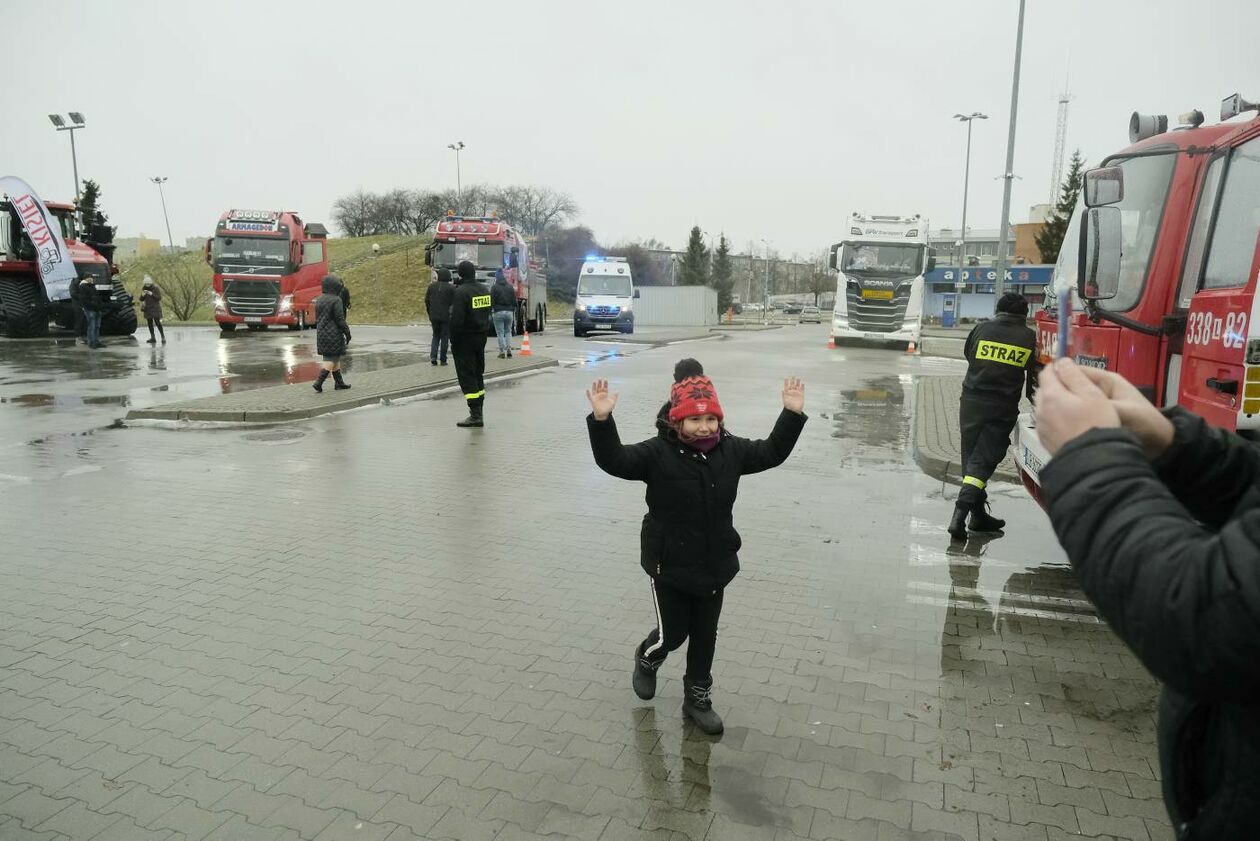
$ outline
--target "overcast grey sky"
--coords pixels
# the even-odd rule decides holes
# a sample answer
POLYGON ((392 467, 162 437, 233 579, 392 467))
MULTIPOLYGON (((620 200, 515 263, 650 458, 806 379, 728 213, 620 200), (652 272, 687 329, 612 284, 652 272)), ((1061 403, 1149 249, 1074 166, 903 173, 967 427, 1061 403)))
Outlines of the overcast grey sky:
MULTIPOLYGON (((231 207, 296 210, 310 221, 328 221, 333 200, 354 189, 453 188, 456 162, 445 144, 463 139, 463 183, 536 183, 572 193, 600 242, 654 237, 680 248, 691 225, 730 235, 738 250, 765 237, 782 253, 813 253, 839 238, 845 213, 923 213, 936 228, 958 225, 965 131, 950 115, 975 109, 991 115, 974 129, 970 226, 998 227, 1017 4, 1014 0, 603 2, 468 2, 209 0, 58 1, 11 4, 5 14, 6 37, 38 51, 5 50, 2 174, 24 176, 46 200, 68 200, 73 182, 68 138, 48 124, 48 112, 81 110, 89 126, 77 134, 80 175, 97 179, 119 236, 163 235, 162 211, 151 175, 164 175, 173 237, 208 236, 221 212, 231 207)), ((1028 207, 1047 199, 1058 95, 1070 66, 1072 101, 1068 141, 1093 161, 1126 145, 1131 110, 1175 114, 1198 106, 1215 122, 1220 99, 1237 91, 1260 100, 1260 3, 1246 0, 1028 0, 1012 220, 1026 222, 1028 207)))

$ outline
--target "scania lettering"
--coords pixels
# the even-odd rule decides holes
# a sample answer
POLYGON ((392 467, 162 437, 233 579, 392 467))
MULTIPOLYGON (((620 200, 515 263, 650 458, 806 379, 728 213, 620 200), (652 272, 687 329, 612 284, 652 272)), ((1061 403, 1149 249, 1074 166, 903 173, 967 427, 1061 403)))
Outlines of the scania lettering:
POLYGON ((547 288, 545 275, 529 262, 529 246, 524 237, 505 222, 493 216, 479 217, 449 215, 435 226, 432 244, 425 249, 425 261, 434 269, 447 268, 454 276, 459 262, 467 260, 475 265, 477 279, 489 285, 494 284, 496 271, 501 271, 515 293, 517 304, 513 330, 514 334, 544 331, 547 317, 547 288))
MULTIPOLYGON (((1222 101, 1220 123, 1206 126, 1199 110, 1180 115, 1181 126, 1168 131, 1168 118, 1134 114, 1130 121, 1130 145, 1087 172, 1081 198, 1068 227, 1050 288, 1072 289, 1068 356, 1081 364, 1117 371, 1158 406, 1180 405, 1217 426, 1253 436, 1260 430, 1260 232, 1260 116, 1236 119, 1260 106, 1235 95, 1222 101)), ((1017 423, 1016 463, 1026 488, 1040 500, 1039 473, 1050 456, 1040 442, 1031 414, 1017 423)), ((1045 361, 1059 355, 1057 299, 1047 298, 1047 309, 1037 314, 1038 354, 1045 361)))
POLYGON ((924 275, 935 267, 934 251, 928 247, 928 221, 920 216, 865 216, 854 212, 847 221, 848 233, 843 241, 831 246, 829 267, 838 272, 837 289, 832 322, 832 338, 838 342, 857 339, 905 344, 917 344, 920 338, 924 289, 924 275))
POLYGON ((639 295, 634 287, 631 269, 626 258, 588 256, 582 267, 578 281, 574 317, 574 336, 583 337, 598 329, 608 329, 627 334, 634 333, 633 300, 639 295))
POLYGON ((294 331, 315 325, 314 300, 320 293, 321 281, 328 273, 327 229, 320 223, 306 223, 293 211, 233 210, 221 214, 214 237, 206 242, 205 259, 213 268, 214 317, 222 331, 229 332, 244 323, 250 330, 262 330, 271 325, 283 325, 294 331))

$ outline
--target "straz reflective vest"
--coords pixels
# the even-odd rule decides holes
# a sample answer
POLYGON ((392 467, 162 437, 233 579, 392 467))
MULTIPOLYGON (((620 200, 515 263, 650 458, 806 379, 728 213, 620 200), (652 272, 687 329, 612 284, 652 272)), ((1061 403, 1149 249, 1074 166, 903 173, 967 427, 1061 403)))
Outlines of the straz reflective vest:
POLYGON ((965 356, 969 365, 963 384, 963 397, 1008 404, 1012 414, 1016 412, 1022 392, 1031 397, 1036 385, 1036 377, 1039 367, 1036 357, 1036 334, 1021 317, 1007 313, 1001 313, 991 320, 977 325, 966 339, 965 356))
POLYGON ((452 335, 487 333, 491 332, 491 297, 489 288, 481 282, 465 282, 457 285, 452 298, 450 321, 450 331, 452 335))

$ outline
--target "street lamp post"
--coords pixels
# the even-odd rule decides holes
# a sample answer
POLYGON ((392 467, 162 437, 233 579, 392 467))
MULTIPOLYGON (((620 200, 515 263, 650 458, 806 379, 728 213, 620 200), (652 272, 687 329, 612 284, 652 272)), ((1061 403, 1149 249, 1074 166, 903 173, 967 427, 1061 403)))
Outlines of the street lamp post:
POLYGON ((168 235, 168 243, 171 254, 175 251, 169 223, 169 218, 164 198, 164 194, 163 185, 169 178, 160 176, 158 177, 151 177, 149 180, 158 186, 163 210, 164 218, 168 235))
POLYGON ((448 148, 455 152, 457 167, 457 201, 459 212, 463 213, 462 200, 462 180, 460 168, 460 151, 464 149, 465 145, 463 141, 457 141, 454 143, 448 144, 448 148))
POLYGON ((975 119, 988 119, 987 115, 977 112, 973 112, 969 115, 955 114, 954 118, 967 124, 967 137, 961 229, 958 245, 959 263, 959 274, 956 280, 956 289, 961 291, 964 287, 965 267, 966 224, 969 182, 969 170, 972 129, 972 124, 975 119))
POLYGON ((75 146, 74 132, 85 126, 85 121, 81 112, 67 112, 72 124, 67 125, 65 119, 59 114, 53 114, 47 115, 57 131, 69 131, 72 150, 72 161, 74 176, 74 199, 77 207, 80 196, 80 183, 77 168, 77 152, 75 146))
POLYGON ((1013 74, 1007 150, 1005 168, 1003 175, 1004 181, 1003 203, 998 246, 998 258, 994 292, 995 303, 1003 295, 1007 260, 1007 240, 1009 233, 1009 220, 1013 174, 1014 156, 1022 46, 1022 41, 1025 13, 1025 0, 1020 0, 1013 74))

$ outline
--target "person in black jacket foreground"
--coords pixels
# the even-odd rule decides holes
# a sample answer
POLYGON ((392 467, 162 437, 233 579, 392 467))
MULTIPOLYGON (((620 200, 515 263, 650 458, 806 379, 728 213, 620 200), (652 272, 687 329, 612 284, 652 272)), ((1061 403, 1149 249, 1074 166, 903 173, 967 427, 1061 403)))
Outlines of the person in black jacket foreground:
POLYGON ((1036 402, 1037 431, 1052 458, 1039 475, 1052 523, 1083 588, 1107 622, 1164 685, 1159 712, 1158 740, 1165 802, 1179 839, 1239 839, 1256 837, 1260 819, 1260 453, 1251 443, 1177 407, 1159 412, 1131 384, 1115 374, 1060 360, 1043 372, 1036 402))
POLYGON ((947 530, 954 540, 966 541, 968 531, 987 533, 1001 531, 1006 522, 988 514, 986 484, 1005 456, 1010 442, 1010 435, 1018 416, 1021 394, 1026 390, 1029 397, 1033 396, 1038 368, 1035 332, 1026 325, 1028 302, 1019 293, 1006 293, 998 300, 995 318, 976 325, 966 340, 964 352, 969 365, 963 384, 960 402, 960 418, 963 483, 947 530))
POLYGON ((432 334, 430 355, 431 365, 448 365, 447 358, 450 339, 449 318, 454 291, 450 269, 441 268, 436 271, 436 280, 427 287, 425 298, 425 304, 432 329, 432 334))
POLYGON ((344 288, 339 278, 329 274, 321 282, 322 294, 315 299, 314 305, 317 322, 316 349, 323 359, 322 369, 313 387, 315 391, 322 392, 324 383, 331 373, 338 391, 352 387, 344 381, 340 368, 340 361, 352 336, 346 322, 341 292, 344 288))
POLYGON ((458 279, 453 295, 449 322, 452 353, 454 357, 457 378, 468 405, 469 415, 465 420, 458 422, 456 426, 479 428, 484 425, 483 411, 485 396, 484 374, 486 338, 491 326, 491 296, 489 288, 476 280, 476 267, 469 261, 461 261, 457 267, 458 279))
POLYGON ((657 624, 634 651, 633 689, 644 701, 654 697, 657 671, 669 653, 689 638, 682 711, 706 733, 721 734, 724 723, 712 707, 712 664, 724 589, 740 569, 737 554, 742 542, 733 526, 732 513, 740 477, 779 466, 789 456, 804 426, 804 384, 799 378, 785 380, 782 396, 784 407, 768 440, 754 441, 731 434, 723 424, 724 414, 711 381, 703 375, 683 376, 671 389, 669 414, 658 425, 658 436, 637 444, 622 446, 612 414, 619 395, 609 393, 607 380, 597 380, 586 393, 593 410, 586 420, 595 461, 602 470, 616 477, 645 482, 648 511, 641 526, 641 565, 650 578, 657 624))

